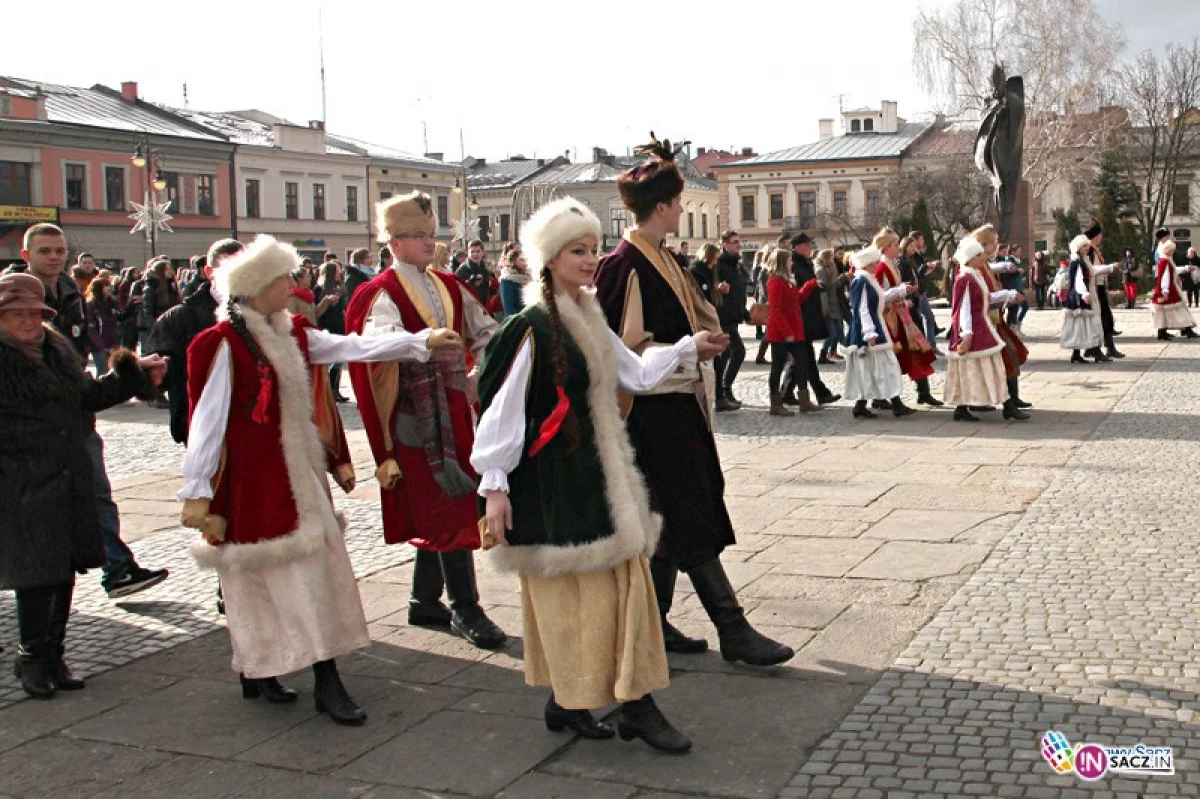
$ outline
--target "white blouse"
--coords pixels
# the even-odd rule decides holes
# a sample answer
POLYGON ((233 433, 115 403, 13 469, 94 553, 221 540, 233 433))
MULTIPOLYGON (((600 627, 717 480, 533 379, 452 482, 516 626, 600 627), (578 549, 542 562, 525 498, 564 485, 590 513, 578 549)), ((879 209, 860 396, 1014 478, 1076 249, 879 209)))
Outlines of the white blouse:
MULTIPOLYGON (((520 463, 525 446, 526 422, 526 396, 532 370, 532 349, 530 341, 526 339, 518 352, 501 387, 478 422, 470 464, 482 478, 478 491, 482 497, 491 489, 508 493, 509 487, 507 477, 520 463)), ((684 337, 671 346, 648 348, 641 356, 628 349, 616 333, 608 330, 608 342, 616 358, 618 383, 621 388, 634 392, 648 391, 664 381, 679 369, 690 370, 696 368, 697 352, 693 337, 684 337)))
MULTIPOLYGON (((211 481, 219 466, 227 426, 232 394, 232 371, 228 341, 223 341, 218 349, 190 423, 187 450, 183 466, 185 485, 176 493, 179 499, 213 498, 211 481)), ((356 334, 343 336, 316 329, 306 329, 310 363, 318 364, 404 360, 426 361, 432 356, 425 343, 432 330, 425 330, 415 334, 402 331, 363 338, 356 334)))
MULTIPOLYGON (((875 327, 870 312, 870 308, 866 290, 859 295, 858 312, 863 333, 863 340, 867 341, 872 338, 879 338, 879 333, 875 327)), ((908 284, 903 284, 883 291, 885 305, 889 304, 904 298, 907 294, 908 284)))

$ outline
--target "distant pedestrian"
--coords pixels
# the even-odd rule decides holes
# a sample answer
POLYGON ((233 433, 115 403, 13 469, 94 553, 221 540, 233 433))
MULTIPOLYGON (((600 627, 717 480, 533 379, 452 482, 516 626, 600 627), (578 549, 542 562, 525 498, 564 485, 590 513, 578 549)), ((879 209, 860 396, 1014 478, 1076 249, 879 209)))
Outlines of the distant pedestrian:
POLYGON ((117 349, 120 343, 120 335, 118 327, 118 310, 116 298, 113 294, 111 280, 101 275, 89 282, 89 298, 87 304, 87 323, 90 354, 98 377, 104 375, 109 369, 108 360, 110 353, 117 349))

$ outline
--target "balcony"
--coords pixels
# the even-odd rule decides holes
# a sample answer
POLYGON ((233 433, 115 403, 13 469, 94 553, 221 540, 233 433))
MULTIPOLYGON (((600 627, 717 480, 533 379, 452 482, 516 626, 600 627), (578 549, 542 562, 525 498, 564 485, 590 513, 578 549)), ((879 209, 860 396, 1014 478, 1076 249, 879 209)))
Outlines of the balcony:
POLYGON ((797 216, 788 216, 784 217, 782 227, 787 230, 802 231, 823 230, 827 228, 829 224, 829 215, 825 212, 817 212, 813 214, 804 214, 797 216))

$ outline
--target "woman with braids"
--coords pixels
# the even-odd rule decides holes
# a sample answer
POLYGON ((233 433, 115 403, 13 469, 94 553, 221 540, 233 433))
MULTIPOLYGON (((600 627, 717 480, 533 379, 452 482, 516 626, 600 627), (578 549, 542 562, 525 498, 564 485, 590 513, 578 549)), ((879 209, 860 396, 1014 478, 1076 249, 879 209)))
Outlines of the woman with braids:
POLYGON ((458 336, 442 329, 413 334, 398 332, 369 339, 325 333, 303 318, 285 313, 299 259, 294 249, 261 235, 250 246, 226 260, 216 274, 219 295, 228 299, 219 322, 199 335, 188 349, 188 388, 191 416, 184 475, 182 523, 203 533, 191 550, 201 568, 215 569, 220 576, 233 652, 233 669, 240 672, 243 696, 278 703, 295 701, 296 693, 281 686, 276 677, 311 665, 315 673, 314 697, 317 710, 344 724, 362 724, 366 717, 341 684, 334 658, 370 643, 361 603, 342 535, 345 521, 335 512, 324 473, 329 470, 346 493, 354 489, 354 471, 324 365, 340 361, 411 359, 425 362, 434 346, 462 346, 458 336))
POLYGON ((616 729, 624 740, 643 739, 653 748, 672 753, 687 752, 691 742, 665 719, 649 694, 669 684, 666 657, 648 558, 657 546, 661 522, 652 512, 618 408, 617 389, 648 391, 681 369, 689 370, 723 350, 724 336, 703 331, 638 357, 610 330, 589 286, 596 267, 602 225, 588 208, 570 197, 543 206, 521 229, 522 240, 536 280, 527 287, 525 308, 507 321, 486 348, 479 386, 482 412, 471 462, 482 478, 478 493, 485 498, 484 545, 496 544, 490 555, 499 569, 520 574, 523 608, 526 682, 552 688, 544 713, 549 730, 570 729, 587 738, 612 738, 612 728, 595 720, 588 710, 621 702, 616 729))

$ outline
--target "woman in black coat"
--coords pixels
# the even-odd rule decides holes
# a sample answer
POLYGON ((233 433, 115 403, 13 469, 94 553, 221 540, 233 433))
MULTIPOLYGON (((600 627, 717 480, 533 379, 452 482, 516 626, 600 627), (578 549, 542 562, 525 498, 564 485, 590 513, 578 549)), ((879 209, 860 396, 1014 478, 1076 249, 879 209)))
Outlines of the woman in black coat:
POLYGON ((141 295, 142 299, 138 317, 139 341, 143 353, 147 352, 146 341, 157 320, 167 311, 180 303, 180 296, 175 281, 174 274, 169 262, 165 260, 159 260, 153 264, 148 271, 141 295))
POLYGON ((94 413, 138 395, 147 398, 166 367, 159 357, 139 360, 131 351, 121 349, 112 354, 112 372, 97 380, 88 373, 70 342, 44 321, 55 315, 44 303, 44 290, 39 279, 23 274, 0 277, 0 504, 6 511, 0 515, 0 589, 15 590, 20 643, 14 669, 28 695, 49 699, 57 689, 74 690, 84 687, 64 663, 64 643, 76 572, 106 564, 94 493, 91 462, 83 441, 94 425, 94 413))

